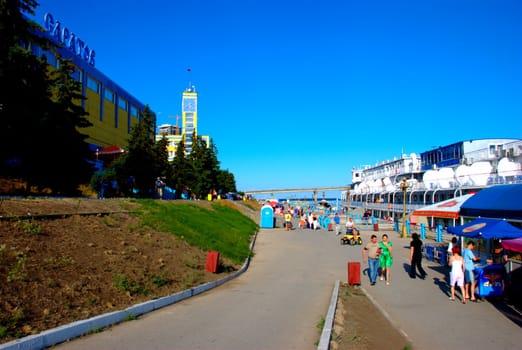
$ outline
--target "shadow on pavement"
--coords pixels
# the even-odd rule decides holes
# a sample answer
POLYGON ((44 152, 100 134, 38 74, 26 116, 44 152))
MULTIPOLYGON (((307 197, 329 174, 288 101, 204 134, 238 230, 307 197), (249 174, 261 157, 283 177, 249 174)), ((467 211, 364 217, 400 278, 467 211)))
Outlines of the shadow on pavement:
POLYGON ((518 325, 520 327, 522 327, 522 314, 516 310, 513 306, 506 304, 506 302, 502 299, 504 298, 487 298, 486 300, 505 316, 514 323, 518 325))

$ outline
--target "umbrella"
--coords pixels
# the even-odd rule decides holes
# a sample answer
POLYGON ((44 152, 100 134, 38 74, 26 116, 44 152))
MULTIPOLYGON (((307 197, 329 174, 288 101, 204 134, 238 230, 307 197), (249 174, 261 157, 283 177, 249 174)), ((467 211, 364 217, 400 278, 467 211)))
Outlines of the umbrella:
POLYGON ((522 221, 522 193, 522 184, 510 184, 506 185, 498 185, 487 188, 480 191, 472 198, 467 201, 461 208, 459 215, 469 217, 485 217, 511 220, 513 221, 518 220, 522 221))
POLYGON ((516 239, 504 240, 503 239, 501 243, 504 249, 511 250, 517 252, 522 253, 522 238, 518 238, 516 239))
POLYGON ((522 238, 522 231, 504 220, 489 219, 483 218, 479 218, 460 226, 448 227, 448 232, 456 235, 470 238, 499 239, 522 238))
POLYGON ((459 218, 459 214, 461 205, 467 200, 475 194, 471 193, 462 196, 453 198, 417 209, 411 215, 418 216, 424 216, 442 218, 455 219, 459 218))

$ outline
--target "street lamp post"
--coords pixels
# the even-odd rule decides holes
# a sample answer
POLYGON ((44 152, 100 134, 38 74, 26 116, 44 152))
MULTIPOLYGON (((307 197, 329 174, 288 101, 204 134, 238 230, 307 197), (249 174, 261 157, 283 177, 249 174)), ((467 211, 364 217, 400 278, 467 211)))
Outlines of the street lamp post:
POLYGON ((348 220, 349 215, 349 211, 351 202, 350 197, 350 187, 348 187, 346 191, 346 199, 347 207, 346 216, 346 220, 348 220))
POLYGON ((407 237, 406 226, 406 194, 408 187, 407 180, 404 176, 400 184, 400 189, 402 190, 403 194, 403 214, 402 221, 403 221, 401 238, 405 238, 407 237))

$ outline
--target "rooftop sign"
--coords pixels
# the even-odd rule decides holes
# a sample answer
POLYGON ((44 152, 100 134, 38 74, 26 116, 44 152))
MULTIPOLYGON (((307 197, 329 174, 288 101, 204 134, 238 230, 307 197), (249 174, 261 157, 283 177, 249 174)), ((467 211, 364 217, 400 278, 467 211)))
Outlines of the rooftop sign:
POLYGON ((89 48, 84 41, 79 38, 72 32, 66 27, 62 25, 59 21, 55 20, 50 13, 45 13, 44 18, 44 23, 45 29, 49 32, 50 36, 58 42, 64 45, 68 49, 94 67, 95 63, 95 51, 89 48))

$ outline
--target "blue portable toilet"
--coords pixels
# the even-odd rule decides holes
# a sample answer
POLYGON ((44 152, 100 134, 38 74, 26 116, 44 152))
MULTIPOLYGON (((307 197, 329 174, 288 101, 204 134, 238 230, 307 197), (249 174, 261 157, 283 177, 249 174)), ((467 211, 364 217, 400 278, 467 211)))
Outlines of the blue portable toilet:
POLYGON ((272 229, 274 226, 274 212, 273 208, 269 205, 265 205, 261 208, 260 227, 263 228, 268 228, 272 229))

